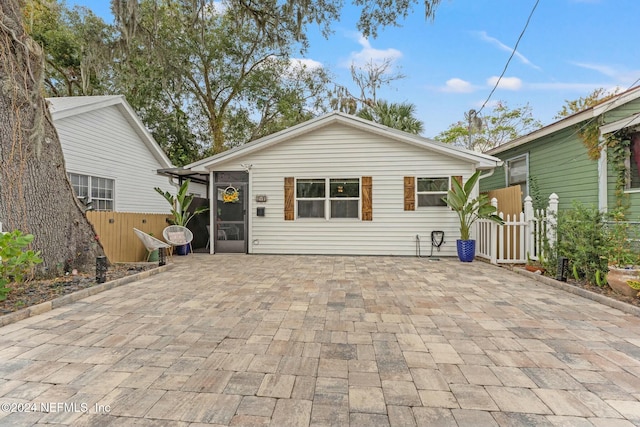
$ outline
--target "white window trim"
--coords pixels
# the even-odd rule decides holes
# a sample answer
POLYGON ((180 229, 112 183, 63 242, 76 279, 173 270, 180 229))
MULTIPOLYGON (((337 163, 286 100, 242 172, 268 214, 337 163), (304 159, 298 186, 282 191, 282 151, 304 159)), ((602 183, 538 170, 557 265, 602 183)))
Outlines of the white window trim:
MULTIPOLYGON (((94 200, 107 200, 112 202, 112 210, 100 210, 103 211, 110 212, 115 211, 116 207, 116 180, 113 178, 94 175, 83 173, 68 171, 67 174, 70 181, 70 175, 76 175, 88 178, 88 184, 87 191, 88 191, 86 203, 90 203, 94 200), (91 196, 92 192, 92 179, 103 179, 111 181, 113 183, 112 194, 112 198, 94 198, 91 196)), ((81 197, 76 195, 79 199, 81 197)), ((97 211, 99 210, 94 208, 95 210, 97 211)), ((75 195, 75 188, 74 193, 75 195)))
POLYGON ((509 158, 504 160, 505 182, 505 187, 510 187, 509 180, 509 162, 520 160, 523 158, 525 159, 526 168, 526 172, 525 187, 523 193, 529 195, 530 170, 529 166, 529 152, 523 154, 509 158))
POLYGON ((361 220, 362 202, 362 178, 359 176, 342 176, 338 178, 332 177, 327 178, 311 177, 295 177, 294 194, 294 216, 296 220, 305 221, 331 221, 336 222, 344 221, 348 222, 361 220), (332 179, 346 179, 357 179, 359 187, 359 197, 357 198, 352 197, 346 198, 335 198, 330 197, 330 183, 332 179), (325 194, 324 198, 301 198, 297 197, 297 185, 299 180, 325 180, 325 194), (331 200, 358 200, 358 218, 331 218, 331 200), (324 200, 324 218, 320 217, 315 218, 309 217, 300 217, 298 211, 298 200, 305 201, 313 201, 324 200))
POLYGON ((447 204, 440 206, 419 206, 419 195, 427 195, 432 194, 441 195, 446 198, 448 191, 436 191, 418 191, 418 179, 448 179, 447 189, 451 188, 451 176, 416 176, 414 186, 415 190, 415 205, 416 209, 437 209, 448 208, 447 204))

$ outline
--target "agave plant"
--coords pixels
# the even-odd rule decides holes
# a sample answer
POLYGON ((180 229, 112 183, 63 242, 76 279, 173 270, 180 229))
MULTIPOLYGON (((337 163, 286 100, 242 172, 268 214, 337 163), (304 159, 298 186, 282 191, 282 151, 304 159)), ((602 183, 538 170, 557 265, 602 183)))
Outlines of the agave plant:
POLYGON ((451 209, 457 213, 460 221, 460 230, 461 240, 469 240, 471 226, 479 219, 488 219, 504 225, 504 221, 496 214, 497 208, 491 205, 487 195, 482 194, 472 200, 472 191, 478 181, 481 171, 476 171, 463 185, 455 179, 452 184, 453 188, 448 191, 447 196, 443 199, 451 209))
POLYGON ((194 196, 187 193, 190 180, 185 180, 175 196, 167 191, 164 191, 158 187, 153 188, 156 191, 166 199, 171 206, 171 212, 173 216, 172 223, 175 225, 186 226, 193 217, 201 213, 205 212, 210 208, 203 206, 195 209, 193 213, 187 211, 193 200, 194 196))

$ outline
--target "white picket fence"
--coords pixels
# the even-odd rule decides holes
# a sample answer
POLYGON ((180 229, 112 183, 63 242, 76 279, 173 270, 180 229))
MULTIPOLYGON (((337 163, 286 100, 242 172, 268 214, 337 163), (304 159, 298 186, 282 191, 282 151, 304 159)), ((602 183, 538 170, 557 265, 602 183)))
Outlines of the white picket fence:
MULTIPOLYGON (((555 234, 558 206, 558 197, 554 192, 549 198, 549 203, 546 209, 534 211, 531 196, 526 196, 524 204, 524 212, 517 215, 510 215, 498 214, 504 221, 504 225, 500 225, 492 221, 483 219, 476 222, 476 256, 487 259, 493 264, 506 263, 518 264, 526 262, 528 257, 533 260, 538 260, 542 253, 545 236, 551 246, 555 244, 556 238, 555 234)), ((497 199, 493 198, 491 204, 499 209, 497 199)))

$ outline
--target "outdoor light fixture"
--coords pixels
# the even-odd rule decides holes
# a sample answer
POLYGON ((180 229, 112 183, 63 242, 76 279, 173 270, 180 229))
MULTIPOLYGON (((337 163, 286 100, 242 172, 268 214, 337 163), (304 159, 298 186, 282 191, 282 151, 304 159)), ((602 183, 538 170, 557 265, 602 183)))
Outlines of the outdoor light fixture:
POLYGON ((158 254, 159 254, 158 261, 159 266, 164 266, 166 263, 166 248, 162 247, 160 249, 159 247, 158 254))
POLYGON ((558 260, 556 279, 557 280, 565 282, 567 281, 568 271, 568 261, 569 261, 567 257, 559 257, 558 260))
POLYGON ((107 262, 108 262, 106 257, 104 256, 100 256, 96 258, 96 283, 100 284, 106 282, 106 274, 108 267, 107 262))

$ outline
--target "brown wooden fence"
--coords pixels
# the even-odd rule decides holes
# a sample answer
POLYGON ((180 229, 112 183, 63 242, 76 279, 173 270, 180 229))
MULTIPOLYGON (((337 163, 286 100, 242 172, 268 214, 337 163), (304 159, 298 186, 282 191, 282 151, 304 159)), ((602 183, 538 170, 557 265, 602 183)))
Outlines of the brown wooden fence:
POLYGON ((89 211, 86 216, 93 225, 108 258, 110 262, 137 262, 146 260, 147 250, 133 231, 134 227, 151 234, 163 241, 162 232, 167 225, 166 219, 171 216, 167 214, 155 214, 89 211))
MULTIPOLYGON (((509 187, 490 191, 487 193, 490 201, 494 198, 498 200, 498 212, 502 213, 504 219, 508 218, 515 223, 523 212, 522 193, 520 185, 516 185, 509 187)), ((504 255, 508 259, 521 259, 527 255, 523 253, 519 253, 523 243, 521 237, 524 230, 522 226, 513 224, 509 230, 515 238, 514 242, 509 241, 510 237, 505 234, 502 239, 499 239, 497 243, 499 253, 506 250, 510 253, 504 255)))
POLYGON ((494 198, 498 199, 498 211, 510 216, 518 215, 523 212, 523 200, 522 191, 520 185, 516 185, 509 187, 490 191, 487 193, 490 200, 494 198))

